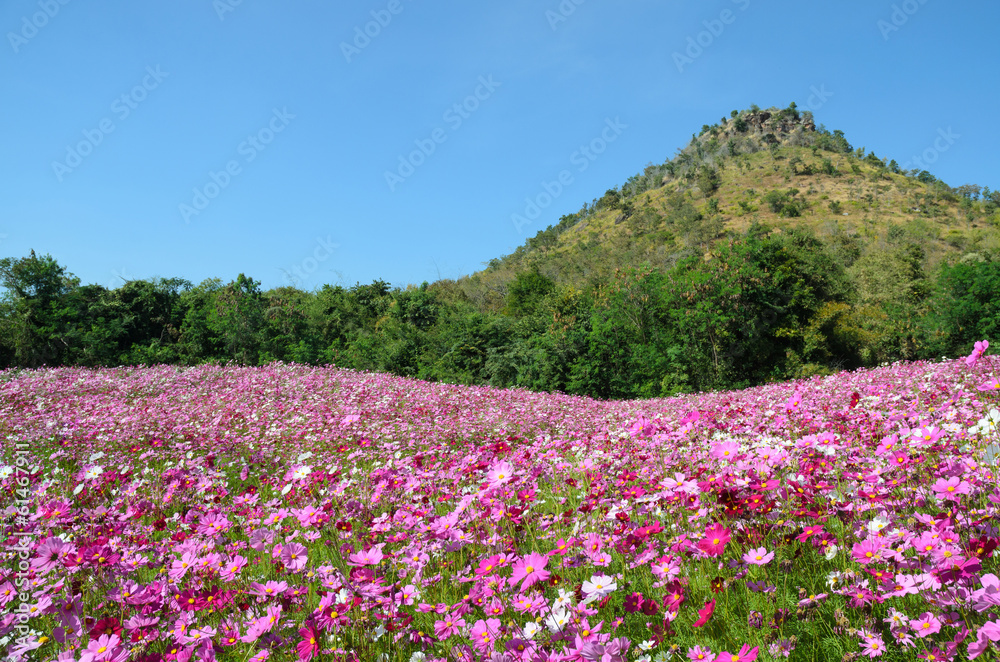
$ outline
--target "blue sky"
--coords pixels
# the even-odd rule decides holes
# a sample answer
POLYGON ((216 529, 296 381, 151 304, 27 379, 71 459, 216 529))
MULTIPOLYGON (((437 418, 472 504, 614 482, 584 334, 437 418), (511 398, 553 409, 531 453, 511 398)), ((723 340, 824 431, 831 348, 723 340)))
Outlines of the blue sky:
POLYGON ((380 278, 400 286, 469 274, 630 176, 673 155, 701 126, 750 105, 810 108, 826 128, 844 130, 851 143, 904 164, 914 156, 932 156, 928 170, 954 187, 968 182, 999 188, 997 125, 1000 3, 850 0, 832 3, 744 0, 684 2, 565 0, 482 3, 408 0, 351 1, 181 0, 165 3, 58 0, 8 0, 0 6, 0 106, 6 157, 0 161, 0 257, 48 252, 84 282, 116 287, 124 278, 183 277, 196 283, 213 276, 229 282, 241 271, 272 287, 293 283, 307 290, 329 282, 348 285, 380 278), (519 228, 512 219, 547 190, 553 197, 537 218, 519 228), (573 176, 556 186, 563 170, 573 176))

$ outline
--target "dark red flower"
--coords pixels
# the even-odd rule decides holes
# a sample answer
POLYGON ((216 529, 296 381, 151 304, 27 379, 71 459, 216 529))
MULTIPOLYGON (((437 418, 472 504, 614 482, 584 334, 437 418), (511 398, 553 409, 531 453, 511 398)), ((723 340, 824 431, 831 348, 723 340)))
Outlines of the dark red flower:
POLYGON ((97 639, 102 635, 121 635, 122 631, 122 627, 119 620, 113 617, 106 617, 97 621, 89 632, 89 636, 93 639, 97 639))

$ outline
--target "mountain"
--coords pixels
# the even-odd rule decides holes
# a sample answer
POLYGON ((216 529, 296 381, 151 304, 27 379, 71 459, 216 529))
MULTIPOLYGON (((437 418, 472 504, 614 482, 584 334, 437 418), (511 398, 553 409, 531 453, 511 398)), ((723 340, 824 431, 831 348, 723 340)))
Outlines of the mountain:
POLYGON ((902 169, 897 162, 851 146, 842 132, 817 127, 811 112, 799 112, 794 104, 784 109, 734 111, 714 125, 706 125, 675 157, 660 165, 650 165, 630 179, 533 236, 511 254, 491 261, 485 270, 470 277, 469 287, 508 281, 521 271, 536 270, 555 281, 582 287, 606 280, 620 266, 648 264, 657 269, 669 268, 688 255, 710 256, 715 243, 746 233, 753 224, 764 225, 779 233, 797 230, 810 233, 832 248, 847 268, 868 251, 913 244, 922 250, 921 267, 930 272, 948 258, 981 252, 1000 253, 1000 193, 971 184, 952 188, 926 171, 902 169))

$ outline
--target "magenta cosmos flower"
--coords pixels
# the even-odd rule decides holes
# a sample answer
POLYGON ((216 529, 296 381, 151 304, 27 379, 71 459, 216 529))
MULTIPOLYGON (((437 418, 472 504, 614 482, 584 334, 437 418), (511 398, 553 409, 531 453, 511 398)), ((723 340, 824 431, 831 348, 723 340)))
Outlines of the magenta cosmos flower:
POLYGON ((716 662, 754 662, 758 656, 759 647, 750 648, 749 645, 743 645, 739 653, 731 653, 725 650, 716 658, 716 662))
POLYGON ((705 605, 702 609, 698 610, 699 618, 693 625, 693 627, 701 627, 709 621, 714 611, 716 601, 713 599, 705 603, 705 605))
POLYGON ((474 645, 479 652, 483 653, 493 650, 495 640, 499 634, 501 623, 498 619, 489 619, 485 620, 479 619, 473 626, 471 632, 471 636, 474 645))
POLYGON ((710 556, 719 556, 723 554, 725 546, 730 541, 730 531, 720 524, 714 524, 706 528, 705 533, 705 537, 696 544, 698 548, 710 556))

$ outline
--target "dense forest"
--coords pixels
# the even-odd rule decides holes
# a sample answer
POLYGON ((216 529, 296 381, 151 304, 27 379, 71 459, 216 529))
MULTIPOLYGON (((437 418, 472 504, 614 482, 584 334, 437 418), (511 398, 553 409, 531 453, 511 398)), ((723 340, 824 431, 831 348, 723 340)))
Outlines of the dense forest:
POLYGON ((228 284, 217 278, 196 285, 177 277, 127 281, 115 289, 83 284, 48 254, 0 259, 0 367, 31 368, 38 366, 294 362, 390 372, 435 381, 520 387, 612 398, 646 397, 741 387, 905 359, 956 356, 1000 329, 1000 192, 972 185, 950 188, 925 170, 908 169, 851 146, 841 132, 829 132, 792 105, 785 109, 736 111, 692 137, 691 143, 662 165, 654 165, 527 240, 523 246, 469 277, 401 288, 380 281, 348 287, 327 285, 310 292, 287 286, 264 291, 258 281, 242 274, 228 284))

